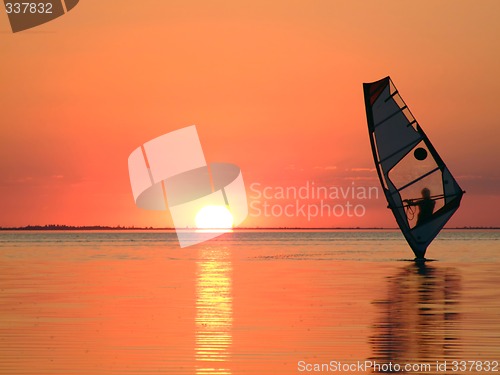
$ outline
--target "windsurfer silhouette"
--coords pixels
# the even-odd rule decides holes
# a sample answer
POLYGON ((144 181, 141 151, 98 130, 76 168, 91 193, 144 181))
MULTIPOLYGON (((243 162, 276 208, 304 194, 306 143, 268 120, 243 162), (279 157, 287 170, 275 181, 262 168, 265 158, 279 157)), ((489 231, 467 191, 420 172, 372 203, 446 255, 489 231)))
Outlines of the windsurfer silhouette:
POLYGON ((432 217, 435 205, 435 201, 431 197, 431 191, 426 187, 421 190, 422 198, 417 200, 404 200, 410 206, 418 206, 419 210, 416 226, 417 226, 426 222, 432 217))

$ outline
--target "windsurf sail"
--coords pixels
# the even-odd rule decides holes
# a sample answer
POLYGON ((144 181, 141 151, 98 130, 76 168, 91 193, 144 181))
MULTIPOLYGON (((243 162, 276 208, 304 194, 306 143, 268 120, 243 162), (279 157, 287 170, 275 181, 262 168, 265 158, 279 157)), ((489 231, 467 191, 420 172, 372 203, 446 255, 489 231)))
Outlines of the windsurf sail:
POLYGON ((428 246, 459 207, 463 193, 464 193, 414 117, 390 78, 386 77, 376 82, 363 84, 365 104, 371 145, 376 168, 386 199, 403 234, 417 258, 424 258, 428 246))

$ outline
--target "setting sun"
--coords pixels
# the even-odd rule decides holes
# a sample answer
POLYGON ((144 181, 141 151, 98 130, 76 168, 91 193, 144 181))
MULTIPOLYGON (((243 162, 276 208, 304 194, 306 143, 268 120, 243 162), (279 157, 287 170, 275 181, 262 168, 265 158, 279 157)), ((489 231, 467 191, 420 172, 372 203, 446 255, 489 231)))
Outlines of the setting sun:
POLYGON ((226 206, 205 206, 199 210, 195 218, 197 229, 228 229, 232 228, 233 224, 233 217, 231 213, 226 206))

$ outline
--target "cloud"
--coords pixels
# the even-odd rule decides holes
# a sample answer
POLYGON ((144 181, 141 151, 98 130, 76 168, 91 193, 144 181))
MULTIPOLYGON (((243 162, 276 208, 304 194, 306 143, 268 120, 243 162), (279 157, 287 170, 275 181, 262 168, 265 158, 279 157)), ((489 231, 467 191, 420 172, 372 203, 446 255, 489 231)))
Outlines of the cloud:
POLYGON ((25 184, 33 182, 34 178, 33 176, 20 176, 15 178, 11 177, 5 178, 1 180, 0 181, 0 186, 9 186, 16 185, 25 184))
POLYGON ((336 170, 337 168, 337 166, 316 166, 312 169, 319 170, 336 170))
POLYGON ((349 180, 364 181, 378 181, 378 177, 374 176, 373 177, 363 176, 347 176, 342 178, 345 180, 349 180))
POLYGON ((32 182, 34 178, 31 176, 25 176, 15 179, 14 181, 10 180, 9 182, 13 182, 19 184, 32 182))
POLYGON ((348 169, 349 171, 354 172, 375 172, 376 170, 375 168, 357 167, 348 169))
POLYGON ((456 180, 465 180, 463 179, 472 180, 478 180, 483 179, 483 176, 479 175, 457 175, 459 176, 455 176, 456 180))

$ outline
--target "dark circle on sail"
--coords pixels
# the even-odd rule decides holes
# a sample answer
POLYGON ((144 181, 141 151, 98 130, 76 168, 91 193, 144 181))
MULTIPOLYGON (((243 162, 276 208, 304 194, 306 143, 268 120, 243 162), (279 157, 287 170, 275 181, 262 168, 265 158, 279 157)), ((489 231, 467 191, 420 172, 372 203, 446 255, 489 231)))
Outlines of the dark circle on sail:
POLYGON ((419 147, 414 152, 414 156, 416 159, 421 161, 426 159, 428 154, 426 149, 419 147))

